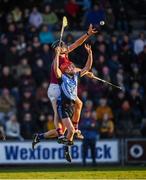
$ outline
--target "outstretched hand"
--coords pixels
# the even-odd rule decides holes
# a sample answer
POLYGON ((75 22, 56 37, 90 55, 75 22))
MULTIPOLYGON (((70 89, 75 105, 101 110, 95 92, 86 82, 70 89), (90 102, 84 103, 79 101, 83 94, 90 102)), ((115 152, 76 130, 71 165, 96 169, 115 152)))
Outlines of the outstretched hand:
POLYGON ((91 45, 87 44, 84 45, 84 46, 88 54, 92 52, 91 45))
POLYGON ((88 32, 89 35, 93 35, 93 34, 97 33, 96 27, 95 29, 92 24, 90 24, 87 32, 88 32))

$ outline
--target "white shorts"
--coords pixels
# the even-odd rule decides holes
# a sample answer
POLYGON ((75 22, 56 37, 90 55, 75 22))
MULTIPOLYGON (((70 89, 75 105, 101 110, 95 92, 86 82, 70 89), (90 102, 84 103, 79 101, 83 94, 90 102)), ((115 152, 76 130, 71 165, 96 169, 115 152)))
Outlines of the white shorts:
POLYGON ((61 94, 60 90, 60 86, 58 84, 54 84, 52 82, 49 86, 48 91, 47 93, 49 98, 52 103, 53 100, 57 100, 57 99, 60 95, 61 94))

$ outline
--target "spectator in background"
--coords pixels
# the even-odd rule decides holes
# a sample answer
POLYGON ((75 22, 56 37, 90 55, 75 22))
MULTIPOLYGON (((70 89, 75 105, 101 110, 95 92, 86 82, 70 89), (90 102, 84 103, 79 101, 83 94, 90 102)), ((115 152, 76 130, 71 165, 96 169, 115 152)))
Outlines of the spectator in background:
POLYGON ((17 33, 16 29, 16 25, 14 23, 10 23, 7 25, 8 29, 6 35, 6 36, 8 39, 10 44, 14 43, 15 44, 17 33))
POLYGON ((87 91, 83 91, 81 95, 81 99, 84 105, 84 102, 85 104, 88 98, 88 92, 87 91))
POLYGON ((77 3, 76 4, 76 0, 68 0, 65 6, 65 10, 67 14, 69 22, 69 26, 74 27, 78 27, 76 25, 78 21, 79 23, 79 19, 78 15, 79 11, 79 7, 77 3))
POLYGON ((136 55, 140 54, 143 50, 144 49, 144 45, 146 44, 145 36, 144 32, 142 32, 138 35, 140 36, 134 41, 134 52, 136 55))
POLYGON ((8 66, 4 66, 2 70, 2 73, 0 77, 0 86, 1 90, 3 88, 9 88, 7 89, 11 90, 17 86, 17 82, 15 78, 14 80, 14 78, 11 72, 10 73, 10 68, 8 66))
POLYGON ((123 81, 125 80, 124 77, 124 71, 122 66, 118 69, 115 79, 115 83, 121 87, 123 87, 123 89, 128 88, 124 86, 128 85, 123 81))
POLYGON ((142 137, 144 137, 145 139, 146 135, 146 118, 143 118, 142 121, 140 129, 141 131, 142 137))
POLYGON ((84 12, 85 12, 91 8, 91 0, 83 0, 83 4, 82 4, 84 12))
POLYGON ((20 125, 17 120, 16 115, 12 115, 8 121, 6 123, 6 133, 7 139, 19 140, 23 140, 22 139, 20 132, 20 125))
POLYGON ((17 66, 16 71, 17 75, 16 75, 18 78, 22 76, 24 73, 25 75, 25 71, 26 72, 29 67, 30 69, 30 65, 28 63, 28 59, 24 57, 25 58, 20 59, 20 62, 17 66))
POLYGON ((44 131, 45 132, 48 127, 47 124, 47 119, 48 121, 47 116, 45 113, 41 112, 41 113, 37 115, 37 121, 38 131, 40 132, 44 131))
POLYGON ((30 25, 36 27, 34 28, 39 28, 42 24, 43 23, 43 19, 41 13, 38 11, 37 7, 33 7, 32 11, 29 17, 29 21, 30 25))
POLYGON ((129 31, 128 16, 126 11, 124 7, 122 6, 118 9, 116 10, 120 10, 116 13, 116 15, 117 29, 120 31, 124 31, 128 32, 129 31))
POLYGON ((24 139, 32 139, 33 134, 38 130, 35 128, 37 128, 35 123, 34 122, 34 121, 31 114, 29 113, 25 113, 27 114, 24 114, 21 125, 21 134, 24 139))
POLYGON ((32 45, 34 52, 39 50, 39 49, 41 46, 39 39, 39 37, 38 36, 34 36, 32 41, 32 45))
POLYGON ((99 100, 99 105, 96 110, 97 115, 97 119, 102 122, 104 118, 104 117, 106 113, 109 119, 113 119, 113 112, 110 106, 107 105, 107 99, 104 97, 99 100))
MULTIPOLYGON (((7 13, 9 14, 6 14, 5 19, 7 24, 13 23, 13 17, 11 13, 7 13)), ((5 25, 5 27, 6 27, 6 26, 5 25)))
POLYGON ((129 43, 122 43, 121 48, 119 59, 119 60, 123 67, 126 72, 130 72, 130 66, 133 61, 134 61, 134 57, 131 49, 129 43))
POLYGON ((17 113, 19 121, 20 122, 22 123, 24 116, 24 115, 28 113, 34 115, 33 112, 34 114, 33 110, 33 106, 32 108, 31 102, 25 101, 21 101, 23 102, 19 103, 18 109, 18 113, 17 113))
POLYGON ((0 97, 0 122, 3 124, 5 124, 5 119, 9 118, 14 112, 15 114, 16 108, 16 103, 14 97, 11 95, 10 94, 9 89, 4 88, 2 91, 2 93, 0 97))
POLYGON ((34 78, 37 86, 40 86, 43 81, 48 78, 47 68, 44 64, 44 63, 42 59, 37 59, 33 67, 32 66, 33 76, 34 78))
POLYGON ((36 103, 35 105, 36 101, 35 103, 36 99, 35 101, 33 91, 30 87, 26 87, 28 88, 25 88, 22 94, 21 98, 21 102, 19 103, 28 102, 29 102, 31 106, 32 110, 33 110, 34 107, 35 109, 36 103))
POLYGON ((47 129, 47 131, 55 129, 53 117, 53 115, 49 114, 48 116, 48 120, 46 125, 47 129))
POLYGON ((108 66, 110 70, 110 74, 112 78, 115 77, 116 74, 120 66, 119 59, 118 58, 118 54, 112 54, 111 59, 108 60, 108 66))
POLYGON ((121 107, 123 103, 126 99, 126 96, 124 91, 120 91, 115 94, 112 95, 114 95, 113 100, 113 110, 116 110, 114 111, 116 115, 117 113, 116 109, 118 109, 118 111, 121 107))
POLYGON ((139 124, 140 124, 142 118, 143 108, 142 97, 139 91, 137 90, 139 89, 133 88, 132 87, 130 94, 130 99, 129 97, 131 106, 132 107, 134 116, 133 121, 135 127, 139 128, 139 124))
POLYGON ((69 33, 69 34, 66 35, 65 40, 65 41, 68 45, 73 43, 74 41, 74 36, 73 35, 69 33))
POLYGON ((114 124, 112 120, 110 119, 108 114, 104 114, 103 119, 100 126, 100 137, 103 138, 112 138, 114 135, 114 124))
POLYGON ((129 137, 131 136, 132 138, 133 132, 133 123, 134 115, 132 109, 128 100, 126 100, 122 103, 121 107, 122 108, 118 110, 120 111, 118 111, 116 121, 117 119, 116 123, 117 129, 117 135, 123 137, 129 137))
POLYGON ((50 71, 53 58, 53 52, 51 50, 50 46, 48 44, 44 44, 42 47, 40 54, 40 58, 43 60, 44 64, 44 65, 47 69, 48 73, 48 75, 50 75, 50 71))
POLYGON ((92 101, 88 99, 85 103, 84 107, 83 112, 86 111, 92 111, 93 109, 93 102, 92 101))
POLYGON ((133 41, 132 43, 129 35, 125 33, 122 38, 121 45, 121 47, 125 45, 128 45, 130 50, 132 51, 133 45, 133 41))
POLYGON ((109 55, 112 55, 117 53, 118 54, 120 49, 117 36, 113 34, 111 37, 111 38, 108 45, 108 51, 109 55))
POLYGON ((54 42, 55 40, 53 33, 50 31, 48 31, 48 28, 45 24, 42 28, 41 32, 39 34, 40 43, 43 44, 50 44, 54 42))
POLYGON ((16 66, 19 62, 18 59, 19 61, 19 54, 18 54, 16 45, 12 44, 11 44, 8 50, 7 51, 7 52, 4 64, 7 66, 12 67, 16 66))
POLYGON ((135 63, 131 65, 131 73, 129 73, 130 75, 130 80, 129 78, 130 82, 130 83, 137 82, 141 83, 142 78, 141 74, 139 70, 140 69, 138 65, 139 64, 135 64, 135 63))
POLYGON ((98 4, 94 4, 92 9, 88 11, 85 15, 84 20, 84 26, 86 27, 90 26, 88 25, 91 24, 95 27, 98 27, 100 25, 100 21, 103 21, 105 18, 105 14, 104 10, 100 8, 98 4))
POLYGON ((139 75, 141 71, 142 74, 145 74, 146 72, 145 73, 146 67, 146 45, 144 45, 144 47, 143 51, 139 53, 137 58, 138 62, 138 63, 140 66, 140 70, 139 75))
POLYGON ((25 8, 23 11, 23 17, 24 27, 27 23, 29 18, 30 10, 29 8, 25 8))
POLYGON ((105 65, 106 67, 107 61, 106 63, 105 56, 104 55, 100 55, 97 57, 95 57, 94 64, 94 66, 98 72, 98 73, 101 77, 102 73, 102 70, 105 65))
POLYGON ((21 21, 22 19, 22 12, 18 6, 16 6, 12 11, 13 21, 17 23, 21 21))
POLYGON ((112 33, 113 29, 114 31, 115 23, 115 18, 111 7, 110 7, 106 9, 105 12, 106 21, 106 25, 108 29, 108 31, 112 33))
POLYGON ((47 93, 47 91, 49 84, 47 81, 43 81, 40 86, 40 87, 37 88, 36 95, 36 100, 43 99, 47 99, 48 98, 47 93))
POLYGON ((19 56, 21 56, 25 53, 26 49, 26 45, 28 45, 26 43, 24 34, 20 34, 17 39, 18 40, 17 43, 16 48, 19 56))
POLYGON ((85 167, 86 163, 86 160, 88 153, 89 148, 91 151, 92 165, 95 166, 96 164, 96 141, 98 133, 98 129, 97 122, 95 118, 95 113, 92 113, 92 115, 91 115, 91 111, 85 111, 84 114, 83 118, 81 120, 80 124, 80 128, 84 137, 83 142, 82 149, 83 153, 82 151, 83 157, 82 155, 83 160, 83 164, 85 167))
POLYGON ((50 5, 46 5, 44 11, 43 15, 42 13, 43 20, 43 24, 48 25, 46 26, 50 29, 48 30, 53 30, 57 27, 58 19, 57 15, 56 14, 52 9, 50 5))
POLYGON ((30 44, 32 47, 32 40, 33 38, 38 36, 38 31, 36 27, 34 26, 30 26, 27 30, 26 36, 28 41, 31 42, 30 44))
MULTIPOLYGON (((110 70, 108 66, 104 66, 102 69, 102 78, 105 80, 110 82, 111 81, 110 74, 110 70)), ((105 83, 104 85, 106 85, 105 83)))
POLYGON ((22 92, 27 88, 31 89, 33 91, 35 88, 35 83, 34 79, 32 75, 32 70, 30 68, 26 68, 28 69, 25 69, 24 74, 21 75, 19 79, 19 87, 20 93, 24 93, 22 92))
POLYGON ((7 52, 8 48, 9 48, 8 39, 5 34, 2 34, 0 38, 0 57, 3 57, 1 58, 0 58, 0 62, 1 66, 4 66, 7 52))

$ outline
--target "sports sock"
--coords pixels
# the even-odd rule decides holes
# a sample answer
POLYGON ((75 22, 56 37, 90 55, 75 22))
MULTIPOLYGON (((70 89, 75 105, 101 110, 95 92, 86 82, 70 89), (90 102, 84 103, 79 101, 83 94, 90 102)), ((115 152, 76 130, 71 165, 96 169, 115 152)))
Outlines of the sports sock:
POLYGON ((73 122, 73 127, 74 125, 75 130, 78 130, 78 123, 77 122, 73 122))
POLYGON ((62 136, 63 135, 62 130, 61 128, 57 128, 56 130, 58 134, 58 136, 62 136))
POLYGON ((44 139, 45 137, 44 138, 44 133, 39 133, 41 134, 38 134, 39 139, 44 139))

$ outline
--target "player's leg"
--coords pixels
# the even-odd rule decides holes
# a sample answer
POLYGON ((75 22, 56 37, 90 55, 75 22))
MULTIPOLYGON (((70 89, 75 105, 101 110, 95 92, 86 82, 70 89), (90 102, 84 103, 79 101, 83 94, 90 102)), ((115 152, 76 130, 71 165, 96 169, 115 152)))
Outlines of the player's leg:
POLYGON ((59 123, 57 108, 57 100, 60 95, 60 88, 58 84, 50 84, 49 88, 48 89, 48 96, 51 102, 54 113, 54 124, 57 131, 58 132, 58 136, 62 136, 63 132, 62 134, 62 126, 60 122, 59 123))
POLYGON ((81 100, 77 97, 76 101, 75 102, 75 112, 73 116, 72 120, 75 130, 79 129, 78 128, 78 124, 80 119, 80 116, 83 104, 81 100))
MULTIPOLYGON (((41 140, 46 139, 58 137, 58 131, 57 133, 56 129, 53 129, 44 133, 38 133, 34 135, 32 145, 33 150, 35 146, 37 144, 41 141, 41 140)), ((59 143, 66 143, 67 141, 65 137, 64 138, 64 142, 63 140, 59 141, 59 143)), ((62 126, 63 128, 63 134, 65 132, 66 128, 62 126)))
POLYGON ((83 135, 82 135, 80 130, 78 130, 78 126, 80 118, 82 108, 83 104, 81 100, 77 97, 77 98, 75 102, 75 113, 73 115, 72 122, 76 132, 75 133, 75 134, 77 138, 82 139, 84 138, 83 135))
POLYGON ((61 121, 60 123, 59 120, 57 109, 57 103, 56 99, 55 99, 51 101, 54 113, 54 123, 56 130, 58 134, 58 136, 62 136, 63 134, 61 121))
POLYGON ((67 129, 67 136, 66 137, 68 141, 68 145, 72 145, 73 143, 73 138, 75 131, 74 127, 69 117, 62 119, 63 126, 64 125, 67 129))
POLYGON ((34 134, 32 142, 32 149, 34 149, 35 145, 38 144, 41 140, 55 137, 58 137, 58 133, 57 133, 56 129, 52 129, 54 130, 51 130, 45 133, 38 133, 34 134))

